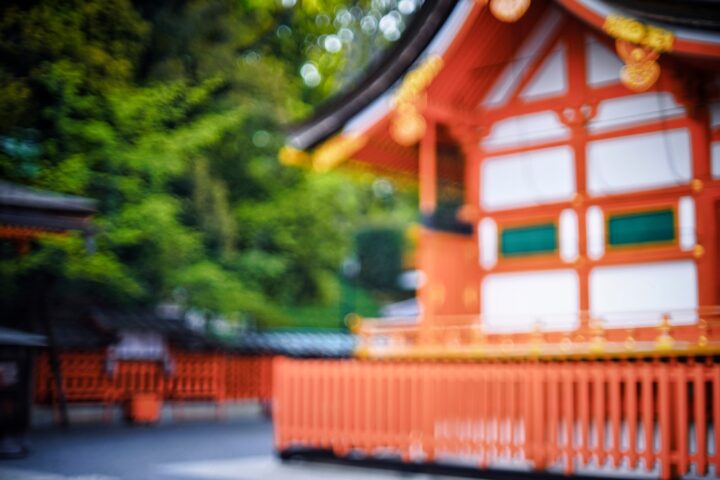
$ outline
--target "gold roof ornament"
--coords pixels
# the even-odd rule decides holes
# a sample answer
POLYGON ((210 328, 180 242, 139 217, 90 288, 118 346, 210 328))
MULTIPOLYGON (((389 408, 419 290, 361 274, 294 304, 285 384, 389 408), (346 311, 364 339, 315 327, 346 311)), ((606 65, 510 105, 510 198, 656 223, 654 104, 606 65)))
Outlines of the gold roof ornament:
POLYGON ((638 92, 646 91, 655 84, 660 75, 660 67, 656 61, 662 52, 672 51, 674 41, 674 36, 672 32, 661 28, 643 24, 636 20, 618 15, 609 15, 606 19, 602 29, 616 40, 616 51, 625 64, 620 73, 621 82, 629 89, 638 92))
POLYGON ((426 130, 426 122, 419 110, 417 103, 423 98, 425 91, 443 67, 443 60, 441 56, 433 55, 424 60, 420 65, 406 75, 394 96, 395 113, 390 126, 390 134, 397 143, 403 146, 411 146, 417 143, 423 136, 426 130))
POLYGON ((312 153, 312 163, 313 167, 316 171, 323 172, 330 170, 339 164, 347 160, 355 153, 367 143, 367 137, 363 135, 346 135, 340 134, 331 138, 325 142, 312 153))
POLYGON ((531 0, 489 0, 489 8, 492 14, 499 20, 503 22, 510 23, 518 21, 526 12, 531 4, 531 0))
POLYGON ((310 155, 307 153, 290 146, 286 145, 281 148, 278 154, 279 161, 283 164, 289 166, 301 166, 306 165, 310 163, 310 155))

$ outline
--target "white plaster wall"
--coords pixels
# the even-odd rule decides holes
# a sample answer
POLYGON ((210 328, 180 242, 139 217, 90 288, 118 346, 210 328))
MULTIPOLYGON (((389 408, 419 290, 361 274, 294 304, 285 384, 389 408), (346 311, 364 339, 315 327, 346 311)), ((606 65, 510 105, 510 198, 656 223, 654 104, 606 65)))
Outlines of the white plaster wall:
POLYGON ((589 142, 587 152, 588 190, 591 195, 615 194, 677 185, 689 182, 692 175, 690 141, 689 135, 686 129, 675 129, 646 134, 589 142))
POLYGON ((570 147, 563 146, 522 153, 488 158, 482 163, 481 172, 480 202, 484 209, 490 210, 526 206, 571 199, 575 191, 575 179, 573 159, 573 153, 570 147))
POLYGON ((485 328, 489 331, 503 331, 507 332, 532 330, 539 321, 545 330, 560 330, 577 328, 577 313, 579 309, 579 287, 577 273, 571 269, 494 274, 487 276, 482 283, 482 311, 485 328))
POLYGON ((481 139, 481 147, 486 151, 491 151, 503 148, 522 146, 557 140, 569 139, 571 134, 570 129, 558 120, 557 113, 550 111, 536 113, 508 118, 494 123, 487 137, 481 139))
POLYGON ((498 235, 496 222, 492 218, 486 217, 479 222, 479 256, 480 262, 483 268, 488 269, 492 268, 497 263, 498 249, 498 235))
POLYGON ((527 100, 549 97, 565 93, 567 89, 567 73, 566 50, 564 43, 559 43, 549 54, 534 76, 520 94, 520 97, 527 100))
POLYGON ((500 107, 506 103, 526 72, 529 66, 542 50, 554 34, 561 23, 564 15, 555 7, 550 5, 545 15, 531 33, 525 37, 525 41, 517 51, 513 59, 498 78, 481 104, 483 107, 490 108, 500 107))
POLYGON ((666 119, 682 117, 685 113, 684 107, 676 102, 669 92, 649 92, 605 100, 598 105, 597 112, 588 125, 589 131, 594 132, 607 130, 666 119))
POLYGON ((717 101, 710 103, 709 107, 710 113, 710 124, 712 128, 720 126, 720 101, 717 101))
POLYGON ((620 80, 620 71, 623 65, 617 55, 591 35, 586 35, 586 56, 587 60, 586 69, 587 80, 590 85, 597 86, 607 84, 618 83, 620 80))
POLYGON ((720 178, 720 142, 711 142, 711 166, 712 176, 715 178, 720 178))
POLYGON ((696 236, 695 203, 693 198, 688 196, 680 197, 678 204, 678 235, 680 248, 685 251, 689 251, 693 249, 696 244, 696 236))
POLYGON ((578 220, 576 212, 571 209, 566 209, 561 212, 559 224, 560 256, 565 262, 571 262, 577 258, 579 249, 578 224, 578 220))
POLYGON ((589 283, 591 314, 610 327, 645 326, 655 325, 659 323, 664 313, 670 314, 672 324, 695 322, 696 318, 694 311, 698 307, 697 278, 695 263, 690 260, 598 267, 593 269, 590 274, 589 283))
POLYGON ((604 214, 600 207, 596 206, 592 206, 587 209, 586 216, 587 244, 588 256, 594 260, 601 258, 604 254, 605 248, 605 233, 604 214))

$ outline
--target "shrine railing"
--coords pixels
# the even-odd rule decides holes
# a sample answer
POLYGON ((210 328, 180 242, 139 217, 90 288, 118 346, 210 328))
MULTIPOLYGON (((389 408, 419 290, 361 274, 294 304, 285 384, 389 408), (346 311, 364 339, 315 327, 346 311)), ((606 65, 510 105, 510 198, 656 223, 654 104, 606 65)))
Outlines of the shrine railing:
MULTIPOLYGON (((534 326, 523 331, 508 331, 486 327, 489 319, 480 315, 435 316, 408 323, 407 319, 363 319, 355 329, 359 340, 355 355, 362 358, 583 358, 707 355, 720 353, 720 307, 707 307, 702 309, 665 312, 635 312, 624 314, 614 314, 610 317, 593 317, 588 313, 580 313, 571 319, 563 318, 563 324, 575 326, 564 330, 543 329, 543 321, 523 322, 534 326)), ((496 325, 503 323, 494 317, 491 324, 496 325)), ((508 318, 508 324, 513 324, 513 319, 508 318)))

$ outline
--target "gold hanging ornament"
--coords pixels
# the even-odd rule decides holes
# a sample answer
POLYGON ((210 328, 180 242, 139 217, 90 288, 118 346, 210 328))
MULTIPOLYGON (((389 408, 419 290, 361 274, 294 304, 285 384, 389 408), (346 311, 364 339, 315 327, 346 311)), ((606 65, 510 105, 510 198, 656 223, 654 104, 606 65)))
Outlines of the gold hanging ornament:
POLYGON ((624 40, 616 40, 616 49, 620 57, 625 63, 621 70, 620 75, 621 82, 629 89, 638 92, 642 92, 648 90, 658 79, 660 75, 660 68, 657 62, 659 57, 659 53, 647 47, 636 45, 624 40))
POLYGON ((444 61, 438 56, 430 56, 415 69, 407 74, 403 80, 394 97, 395 111, 390 127, 390 136, 401 146, 411 146, 420 141, 426 130, 426 122, 419 110, 418 104, 424 96, 424 92, 441 69, 444 61))
POLYGON ((660 67, 657 62, 661 52, 672 51, 674 36, 670 31, 657 27, 646 25, 636 20, 617 15, 610 15, 605 20, 603 27, 606 33, 616 39, 616 51, 625 64, 620 73, 621 82, 629 89, 638 92, 646 91, 655 84, 660 75, 660 67))
POLYGON ((426 130, 426 121, 413 105, 402 105, 397 108, 395 116, 390 127, 390 132, 393 139, 399 144, 403 146, 411 146, 417 143, 423 136, 426 130))
POLYGON ((491 12, 498 20, 509 23, 515 22, 523 16, 530 6, 531 0, 489 0, 489 8, 491 12))

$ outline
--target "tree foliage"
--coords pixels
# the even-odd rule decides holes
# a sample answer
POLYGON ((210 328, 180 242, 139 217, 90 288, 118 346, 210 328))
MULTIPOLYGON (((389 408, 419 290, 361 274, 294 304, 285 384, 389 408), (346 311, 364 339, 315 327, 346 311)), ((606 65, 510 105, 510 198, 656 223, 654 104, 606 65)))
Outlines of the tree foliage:
POLYGON ((157 3, 123 0, 38 0, 30 2, 6 1, 0 10, 0 177, 28 185, 95 198, 98 202, 96 253, 88 256, 78 236, 47 238, 28 255, 19 258, 3 247, 0 267, 2 308, 19 309, 28 301, 21 286, 36 284, 38 274, 55 279, 51 295, 58 306, 94 304, 122 307, 148 306, 181 295, 190 306, 230 317, 246 314, 268 324, 280 321, 281 311, 272 305, 330 300, 337 293, 336 268, 350 249, 354 228, 373 214, 406 215, 373 194, 370 183, 338 173, 320 176, 278 164, 277 151, 283 142, 282 125, 310 113, 313 105, 356 76, 374 51, 396 38, 388 25, 401 30, 405 19, 395 1, 304 0, 296 1, 165 0, 157 3), (392 12, 383 29, 377 25, 392 12))

